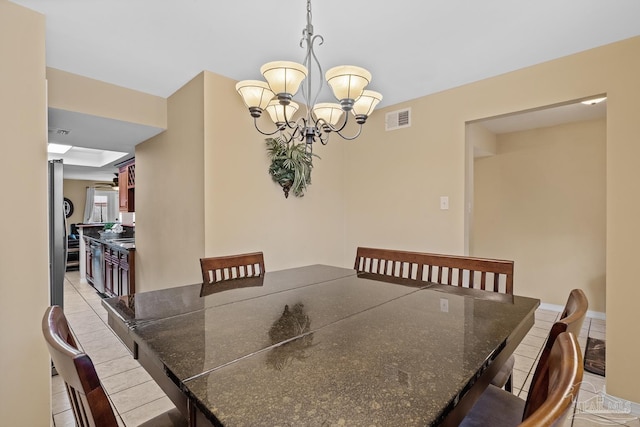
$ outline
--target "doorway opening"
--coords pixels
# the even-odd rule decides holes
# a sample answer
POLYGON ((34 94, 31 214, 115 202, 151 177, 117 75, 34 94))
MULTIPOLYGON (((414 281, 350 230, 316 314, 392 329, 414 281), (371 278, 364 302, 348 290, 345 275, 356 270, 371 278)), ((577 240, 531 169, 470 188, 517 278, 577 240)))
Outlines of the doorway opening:
POLYGON ((605 313, 606 181, 606 101, 586 106, 581 100, 466 123, 467 161, 465 227, 465 251, 472 256, 515 260, 514 287, 517 294, 538 297, 545 303, 562 306, 572 288, 581 288, 587 293, 592 311, 605 313))

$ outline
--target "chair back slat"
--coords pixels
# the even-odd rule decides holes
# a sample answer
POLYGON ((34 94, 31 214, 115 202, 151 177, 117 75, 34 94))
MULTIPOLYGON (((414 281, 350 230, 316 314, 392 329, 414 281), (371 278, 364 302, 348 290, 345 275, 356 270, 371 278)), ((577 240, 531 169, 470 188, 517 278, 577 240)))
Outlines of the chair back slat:
POLYGON ((109 401, 96 373, 95 368, 89 356, 79 349, 69 327, 61 307, 57 306, 47 307, 42 323, 42 331, 56 370, 63 379, 66 387, 77 424, 82 427, 114 427, 118 425, 109 401))
POLYGON ((513 261, 415 252, 372 248, 358 247, 354 265, 354 269, 360 272, 373 273, 435 283, 475 288, 508 294, 513 294, 513 261), (381 268, 381 266, 391 264, 393 268, 381 268), (480 274, 479 285, 475 274, 480 274), (488 281, 491 276, 493 277, 492 286, 488 281))
POLYGON ((264 276, 265 270, 263 252, 252 253, 218 257, 201 258, 200 260, 203 284, 210 284, 222 281, 245 278, 264 276))

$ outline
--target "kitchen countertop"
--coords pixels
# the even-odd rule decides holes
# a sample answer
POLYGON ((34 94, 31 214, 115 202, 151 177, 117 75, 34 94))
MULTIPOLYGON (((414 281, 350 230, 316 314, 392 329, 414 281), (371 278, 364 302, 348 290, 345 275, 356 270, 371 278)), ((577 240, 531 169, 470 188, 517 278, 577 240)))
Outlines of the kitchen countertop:
POLYGON ((131 237, 121 237, 123 238, 115 237, 109 237, 109 238, 89 236, 85 235, 84 237, 101 243, 110 246, 114 247, 117 249, 125 249, 131 251, 135 251, 135 238, 131 237))

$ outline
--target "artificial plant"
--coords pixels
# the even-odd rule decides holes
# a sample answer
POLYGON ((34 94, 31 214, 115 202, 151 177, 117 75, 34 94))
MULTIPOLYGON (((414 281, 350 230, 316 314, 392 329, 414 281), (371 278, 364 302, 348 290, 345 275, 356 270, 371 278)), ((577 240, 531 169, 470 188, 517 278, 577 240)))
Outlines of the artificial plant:
POLYGON ((312 157, 316 155, 307 150, 306 143, 287 142, 280 138, 266 138, 267 153, 271 161, 269 168, 269 173, 274 181, 278 183, 283 189, 286 199, 291 191, 297 197, 303 197, 307 186, 311 184, 312 157))

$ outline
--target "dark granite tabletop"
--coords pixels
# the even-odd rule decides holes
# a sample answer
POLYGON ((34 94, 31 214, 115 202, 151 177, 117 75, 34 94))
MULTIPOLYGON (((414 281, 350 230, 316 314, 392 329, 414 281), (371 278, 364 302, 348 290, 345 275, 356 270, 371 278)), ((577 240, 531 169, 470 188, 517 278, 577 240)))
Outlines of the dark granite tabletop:
POLYGON ((240 280, 221 289, 204 289, 200 284, 104 300, 108 311, 124 323, 138 345, 162 364, 166 373, 213 423, 228 426, 293 425, 421 426, 435 424, 505 345, 513 333, 531 319, 540 301, 534 299, 413 281, 387 280, 378 276, 358 275, 352 270, 318 265, 267 273, 262 280, 240 280))

